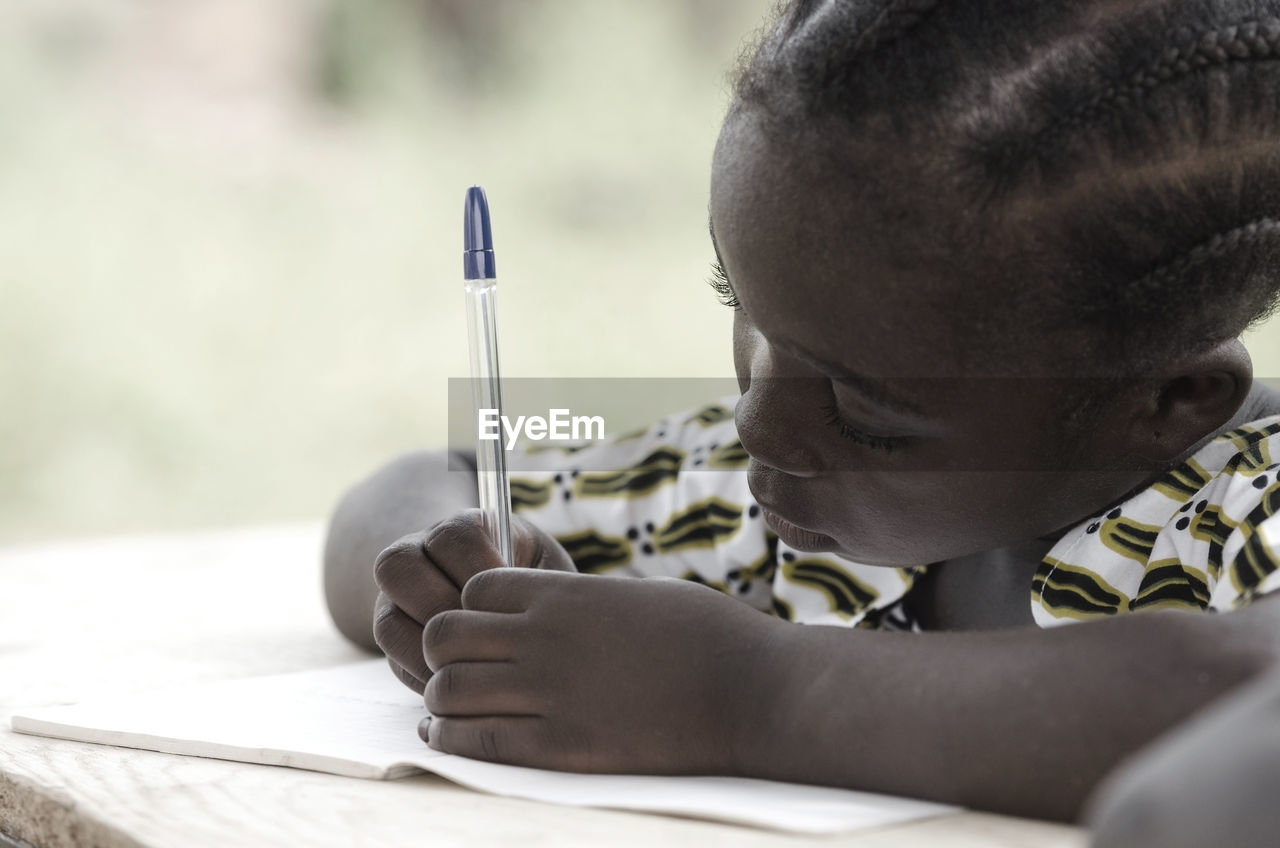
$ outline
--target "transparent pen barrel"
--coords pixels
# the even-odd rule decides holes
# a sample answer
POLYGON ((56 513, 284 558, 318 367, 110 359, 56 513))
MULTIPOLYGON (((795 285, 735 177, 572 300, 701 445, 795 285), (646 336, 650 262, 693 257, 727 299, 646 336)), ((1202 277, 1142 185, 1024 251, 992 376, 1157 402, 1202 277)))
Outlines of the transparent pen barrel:
POLYGON ((502 404, 496 333, 496 281, 492 279, 466 281, 465 287, 471 362, 473 407, 477 410, 477 466, 479 497, 485 527, 507 566, 512 564, 510 513, 510 493, 506 464, 507 435, 502 423, 502 404), (483 426, 486 410, 496 422, 496 439, 480 438, 483 434, 494 430, 483 426))

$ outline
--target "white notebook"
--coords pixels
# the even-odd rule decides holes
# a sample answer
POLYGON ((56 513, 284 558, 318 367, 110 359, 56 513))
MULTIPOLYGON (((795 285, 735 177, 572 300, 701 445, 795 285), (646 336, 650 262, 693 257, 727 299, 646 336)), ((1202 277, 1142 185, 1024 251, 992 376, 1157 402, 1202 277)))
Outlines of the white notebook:
POLYGON ((30 709, 10 717, 13 730, 24 733, 171 753, 307 769, 360 778, 391 779, 427 770, 480 791, 554 803, 676 814, 813 834, 836 833, 889 825, 957 811, 954 807, 901 798, 828 788, 737 778, 576 774, 494 764, 430 750, 417 736, 416 727, 426 712, 420 698, 397 681, 381 659, 327 669, 219 682, 69 705, 30 709))

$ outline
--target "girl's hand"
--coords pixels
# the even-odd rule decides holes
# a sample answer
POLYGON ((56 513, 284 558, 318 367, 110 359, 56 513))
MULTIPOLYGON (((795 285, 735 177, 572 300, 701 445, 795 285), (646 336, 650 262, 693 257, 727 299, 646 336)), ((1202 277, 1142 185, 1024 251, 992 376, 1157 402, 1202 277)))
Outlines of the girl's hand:
MULTIPOLYGON (((404 537, 381 552, 373 568, 380 591, 374 607, 374 639, 387 656, 393 671, 407 686, 422 694, 431 674, 424 657, 423 627, 434 615, 461 607, 461 589, 474 574, 504 565, 481 522, 481 510, 472 509, 437 524, 430 529, 404 537)), ((572 572, 576 570, 567 553, 552 537, 517 516, 512 516, 512 543, 514 564, 524 567, 572 572)))
POLYGON ((471 576, 461 593, 462 609, 442 613, 430 619, 424 634, 425 657, 434 674, 426 685, 425 701, 433 716, 419 730, 433 748, 478 759, 581 772, 743 774, 742 753, 766 731, 773 688, 767 675, 778 667, 769 657, 784 624, 708 587, 668 578, 619 578, 504 569, 471 576))

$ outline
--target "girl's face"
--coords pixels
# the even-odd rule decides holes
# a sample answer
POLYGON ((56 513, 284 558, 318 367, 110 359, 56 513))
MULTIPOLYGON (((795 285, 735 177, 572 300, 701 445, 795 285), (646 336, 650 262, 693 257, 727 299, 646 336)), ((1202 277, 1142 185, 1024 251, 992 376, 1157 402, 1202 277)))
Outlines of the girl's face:
POLYGON ((711 221, 720 264, 741 307, 735 316, 734 357, 742 396, 735 413, 739 435, 750 456, 749 483, 771 526, 787 544, 802 550, 835 552, 860 562, 892 566, 918 565, 999 548, 1052 534, 1107 507, 1148 476, 1119 447, 1125 422, 1117 411, 1101 410, 1089 430, 1068 438, 1066 394, 1080 383, 1048 378, 976 378, 958 366, 985 343, 978 331, 950 307, 963 284, 980 300, 982 281, 942 279, 936 272, 908 271, 886 258, 892 234, 884 208, 867 201, 850 202, 850 177, 821 172, 822 150, 776 149, 749 115, 730 118, 722 134, 712 168, 711 221))

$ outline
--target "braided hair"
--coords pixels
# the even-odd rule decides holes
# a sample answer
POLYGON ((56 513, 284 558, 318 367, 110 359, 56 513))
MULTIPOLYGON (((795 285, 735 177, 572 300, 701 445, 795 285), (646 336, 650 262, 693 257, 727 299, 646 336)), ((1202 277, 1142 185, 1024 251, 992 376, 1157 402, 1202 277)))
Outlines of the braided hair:
POLYGON ((792 0, 743 63, 730 116, 752 115, 770 132, 820 138, 846 173, 873 183, 875 198, 890 197, 883 218, 902 265, 929 265, 966 285, 954 286, 948 308, 964 310, 991 356, 1004 357, 1036 343, 1047 357, 1070 347, 1097 369, 1133 373, 1233 338, 1271 314, 1280 295, 1280 0, 792 0))

